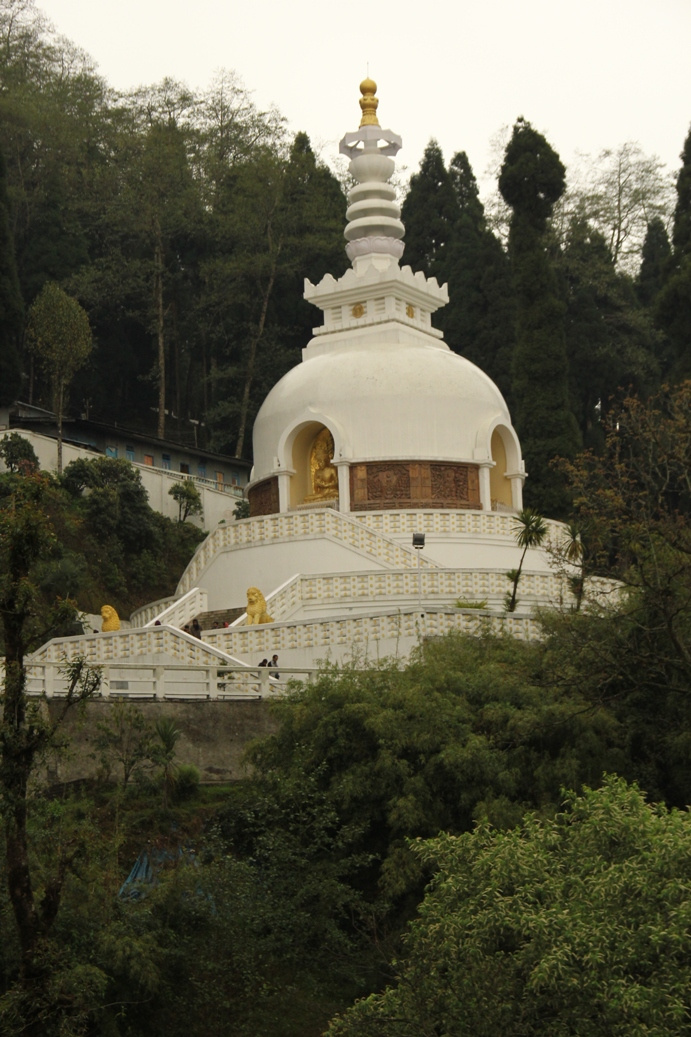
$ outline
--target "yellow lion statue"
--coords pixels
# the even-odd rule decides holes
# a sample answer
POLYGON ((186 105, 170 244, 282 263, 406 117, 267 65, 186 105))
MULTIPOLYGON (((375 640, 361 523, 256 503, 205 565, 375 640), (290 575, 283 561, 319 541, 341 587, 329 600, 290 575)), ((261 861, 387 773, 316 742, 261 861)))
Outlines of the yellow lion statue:
POLYGON ((105 605, 101 607, 102 625, 102 632, 108 632, 120 630, 120 620, 116 610, 111 605, 105 605))
POLYGON ((247 589, 247 624, 260 624, 273 622, 272 617, 268 615, 267 610, 265 597, 259 589, 255 587, 251 587, 247 589))

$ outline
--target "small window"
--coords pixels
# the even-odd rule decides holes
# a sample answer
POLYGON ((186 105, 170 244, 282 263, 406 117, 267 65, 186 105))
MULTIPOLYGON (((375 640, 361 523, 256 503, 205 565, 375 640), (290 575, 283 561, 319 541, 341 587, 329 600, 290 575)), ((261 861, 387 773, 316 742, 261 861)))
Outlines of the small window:
POLYGON ((184 463, 180 463, 180 472, 183 474, 189 474, 190 470, 189 465, 184 463))
POLYGON ((169 454, 162 454, 162 468, 166 470, 171 470, 171 458, 169 454))
POLYGON ((153 455, 149 454, 144 454, 143 463, 148 466, 154 466, 154 459, 153 455))
POLYGON ((126 459, 131 462, 135 462, 135 452, 134 447, 130 445, 126 445, 125 449, 126 455, 126 459))
POLYGON ((118 448, 115 446, 106 446, 106 457, 113 459, 117 459, 118 455, 118 448))

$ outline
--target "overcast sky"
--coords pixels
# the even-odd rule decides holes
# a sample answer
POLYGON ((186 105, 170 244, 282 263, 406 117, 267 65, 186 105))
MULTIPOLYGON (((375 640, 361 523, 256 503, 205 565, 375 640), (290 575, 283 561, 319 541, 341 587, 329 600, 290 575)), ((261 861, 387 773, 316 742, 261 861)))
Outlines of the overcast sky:
POLYGON ((291 131, 304 130, 326 160, 334 156, 340 136, 359 125, 359 84, 368 72, 378 85, 380 123, 404 137, 398 162, 414 172, 430 137, 438 139, 448 162, 455 151, 466 150, 479 180, 490 163, 492 138, 521 114, 545 135, 567 164, 579 152, 594 153, 636 140, 647 154, 657 154, 674 174, 691 119, 691 0, 466 0, 335 3, 330 0, 98 0, 36 0, 58 31, 88 52, 111 87, 123 90, 171 77, 203 90, 220 67, 236 71, 260 108, 274 103, 288 120, 291 131))

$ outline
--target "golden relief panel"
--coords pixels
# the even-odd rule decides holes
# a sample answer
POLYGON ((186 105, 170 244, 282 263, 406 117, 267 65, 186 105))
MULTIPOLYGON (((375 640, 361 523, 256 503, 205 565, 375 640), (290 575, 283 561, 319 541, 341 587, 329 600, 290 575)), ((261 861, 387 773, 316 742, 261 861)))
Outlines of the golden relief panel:
POLYGON ((480 508, 478 470, 476 466, 459 464, 437 464, 429 462, 377 462, 351 466, 351 510, 378 510, 420 507, 441 508, 480 508))
POLYGON ((247 492, 250 505, 250 515, 253 517, 278 513, 279 509, 279 502, 278 481, 278 477, 272 477, 258 484, 247 492))
POLYGON ((394 499, 410 500, 410 474, 407 466, 402 465, 394 467, 386 464, 367 465, 367 482, 368 496, 369 500, 394 499))
POLYGON ((467 466, 430 465, 432 495, 434 499, 443 500, 447 499, 452 501, 469 499, 469 471, 467 466))

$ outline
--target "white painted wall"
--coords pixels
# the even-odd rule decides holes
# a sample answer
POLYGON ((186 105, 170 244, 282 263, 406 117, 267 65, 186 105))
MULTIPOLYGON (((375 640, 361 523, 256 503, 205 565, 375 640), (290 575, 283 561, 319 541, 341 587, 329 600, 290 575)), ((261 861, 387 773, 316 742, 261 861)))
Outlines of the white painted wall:
MULTIPOLYGON (((238 545, 219 551, 196 577, 196 584, 208 592, 208 610, 246 606, 246 588, 256 586, 267 596, 294 575, 389 569, 386 563, 329 536, 310 536, 238 545)), ((521 554, 513 536, 483 536, 475 534, 438 533, 427 537, 423 557, 445 568, 507 571, 518 566, 521 554)), ((546 551, 530 549, 523 565, 526 573, 551 573, 550 558, 546 551)), ((405 534, 391 536, 405 547, 410 547, 410 537, 405 534)), ((416 558, 411 556, 411 569, 415 568, 416 558)))

